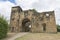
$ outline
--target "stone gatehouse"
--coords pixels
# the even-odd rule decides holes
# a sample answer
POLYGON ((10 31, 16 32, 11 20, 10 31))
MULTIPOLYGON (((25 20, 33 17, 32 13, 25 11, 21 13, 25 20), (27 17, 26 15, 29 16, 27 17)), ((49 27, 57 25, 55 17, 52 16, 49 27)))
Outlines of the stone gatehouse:
POLYGON ((32 9, 23 11, 21 8, 22 7, 16 6, 14 7, 12 7, 11 13, 10 24, 10 28, 11 32, 49 32, 47 33, 51 32, 55 32, 53 33, 57 32, 57 29, 55 20, 55 16, 54 11, 42 12, 40 13, 33 9, 31 10, 32 9))

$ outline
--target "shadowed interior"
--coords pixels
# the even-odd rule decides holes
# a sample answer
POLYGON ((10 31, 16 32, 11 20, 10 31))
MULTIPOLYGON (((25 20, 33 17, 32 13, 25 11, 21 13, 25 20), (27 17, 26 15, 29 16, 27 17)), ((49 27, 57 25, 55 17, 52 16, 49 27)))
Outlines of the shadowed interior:
POLYGON ((25 32, 29 32, 30 30, 29 26, 30 24, 30 20, 28 18, 24 18, 26 19, 23 19, 22 24, 22 28, 23 30, 21 31, 25 32))

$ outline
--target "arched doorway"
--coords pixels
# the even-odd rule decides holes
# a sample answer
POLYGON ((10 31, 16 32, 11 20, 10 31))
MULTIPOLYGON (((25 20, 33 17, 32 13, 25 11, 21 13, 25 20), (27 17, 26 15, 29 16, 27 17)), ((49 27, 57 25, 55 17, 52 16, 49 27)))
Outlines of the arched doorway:
POLYGON ((27 18, 26 18, 22 20, 22 31, 25 32, 29 32, 31 28, 29 27, 31 24, 29 19, 27 18))
POLYGON ((44 23, 42 24, 43 28, 44 33, 46 30, 46 23, 44 23))

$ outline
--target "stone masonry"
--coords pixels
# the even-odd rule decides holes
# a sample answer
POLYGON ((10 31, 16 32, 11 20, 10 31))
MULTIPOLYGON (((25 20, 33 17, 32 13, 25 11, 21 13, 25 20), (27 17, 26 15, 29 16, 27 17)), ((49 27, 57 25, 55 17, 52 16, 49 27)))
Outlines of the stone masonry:
POLYGON ((16 6, 14 8, 13 6, 11 12, 10 25, 10 31, 13 32, 43 32, 52 33, 56 33, 57 31, 56 23, 55 20, 55 16, 54 11, 42 12, 40 13, 33 9, 23 11, 21 8, 22 7, 16 6), (30 27, 29 28, 29 26, 30 26, 30 27))

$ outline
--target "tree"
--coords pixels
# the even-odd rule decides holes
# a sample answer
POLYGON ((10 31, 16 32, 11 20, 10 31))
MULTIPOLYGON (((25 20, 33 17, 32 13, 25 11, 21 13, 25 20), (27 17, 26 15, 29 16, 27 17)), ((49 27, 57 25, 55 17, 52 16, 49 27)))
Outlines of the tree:
POLYGON ((0 39, 5 38, 7 36, 8 28, 8 23, 6 19, 2 16, 0 16, 0 39))
POLYGON ((57 25, 57 31, 60 32, 60 25, 57 25))

